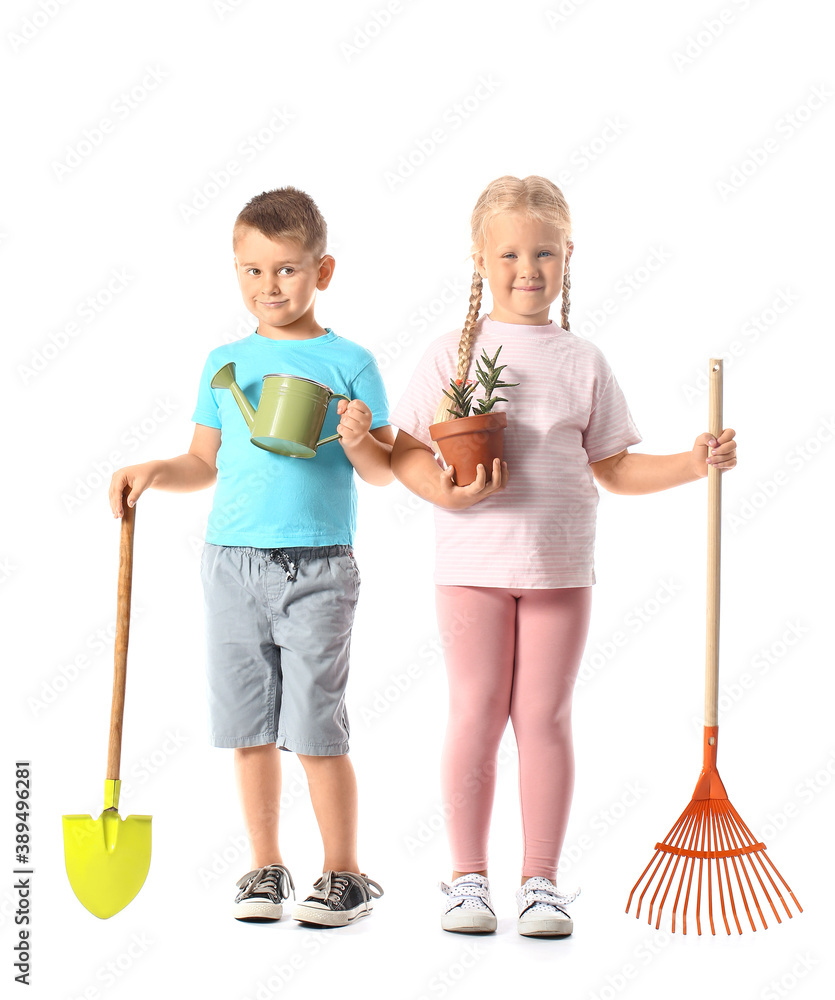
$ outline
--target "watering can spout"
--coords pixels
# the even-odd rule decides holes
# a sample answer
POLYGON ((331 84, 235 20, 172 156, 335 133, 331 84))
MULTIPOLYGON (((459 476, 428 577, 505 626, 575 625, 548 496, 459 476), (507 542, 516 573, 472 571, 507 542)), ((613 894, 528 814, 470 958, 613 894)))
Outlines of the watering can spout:
POLYGON ((225 388, 230 390, 251 432, 253 429, 256 412, 235 380, 236 367, 234 362, 229 362, 220 369, 213 377, 210 384, 212 388, 225 388))

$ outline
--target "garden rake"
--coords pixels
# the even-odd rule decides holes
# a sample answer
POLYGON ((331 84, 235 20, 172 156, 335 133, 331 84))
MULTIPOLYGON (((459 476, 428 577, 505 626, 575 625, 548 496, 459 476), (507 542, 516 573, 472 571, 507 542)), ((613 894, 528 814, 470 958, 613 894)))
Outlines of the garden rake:
MULTIPOLYGON (((703 766, 691 800, 663 841, 656 844, 655 853, 630 893, 626 913, 638 888, 645 883, 638 898, 636 915, 639 919, 646 894, 654 889, 647 905, 649 924, 657 903, 655 928, 659 928, 662 909, 674 887, 671 931, 676 931, 676 913, 683 893, 681 931, 686 935, 688 905, 694 895, 697 934, 702 934, 702 903, 706 896, 710 930, 715 936, 714 905, 717 894, 726 933, 731 934, 726 905, 728 901, 737 932, 742 933, 735 894, 737 890, 752 930, 757 930, 749 898, 765 929, 767 925, 755 888, 757 882, 778 923, 782 921, 768 884, 790 919, 792 914, 774 877, 780 882, 802 912, 796 897, 767 855, 765 845, 757 839, 730 802, 716 767, 718 732, 718 661, 719 633, 721 469, 708 466, 708 543, 706 676, 703 766)), ((709 431, 717 440, 722 430, 722 360, 711 358, 709 376, 709 431)))

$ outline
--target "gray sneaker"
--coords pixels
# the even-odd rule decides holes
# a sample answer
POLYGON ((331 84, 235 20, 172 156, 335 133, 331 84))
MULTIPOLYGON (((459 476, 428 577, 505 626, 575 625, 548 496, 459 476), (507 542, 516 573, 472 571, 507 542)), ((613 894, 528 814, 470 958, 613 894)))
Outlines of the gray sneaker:
POLYGON ((556 937, 572 935, 573 930, 573 921, 567 910, 567 905, 575 900, 579 893, 579 889, 571 893, 561 893, 549 879, 537 876, 530 878, 516 890, 516 899, 519 912, 517 926, 519 934, 526 936, 537 936, 556 937))
POLYGON ((347 871, 329 871, 323 873, 314 884, 313 890, 304 901, 294 906, 292 917, 304 923, 325 926, 343 926, 362 916, 370 914, 373 908, 372 898, 380 898, 383 894, 383 889, 379 884, 365 875, 347 871))
POLYGON ((497 919, 493 910, 490 895, 489 882, 486 877, 475 873, 469 873, 460 876, 450 884, 440 882, 440 888, 446 897, 442 919, 442 928, 447 931, 466 933, 484 933, 495 932, 497 925, 497 919))
POLYGON ((233 905, 233 914, 236 919, 254 922, 276 921, 281 918, 283 911, 282 899, 289 898, 291 888, 295 897, 293 879, 287 868, 279 864, 272 864, 247 873, 235 884, 240 888, 233 905))

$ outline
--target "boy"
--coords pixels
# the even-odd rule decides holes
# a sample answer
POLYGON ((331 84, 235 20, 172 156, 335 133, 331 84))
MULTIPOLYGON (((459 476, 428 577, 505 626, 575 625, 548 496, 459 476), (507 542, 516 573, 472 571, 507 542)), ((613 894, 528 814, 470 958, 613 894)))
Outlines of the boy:
POLYGON ((291 186, 253 197, 237 218, 233 231, 235 270, 246 307, 259 321, 255 334, 212 351, 203 370, 195 413, 194 436, 188 454, 117 470, 110 485, 110 504, 115 516, 122 516, 122 490, 128 486, 131 507, 147 487, 187 492, 217 484, 201 564, 207 618, 210 743, 234 748, 236 781, 251 847, 253 869, 240 879, 232 913, 239 920, 278 920, 294 883, 279 851, 280 749, 296 752, 305 770, 325 853, 323 872, 307 899, 292 910, 296 920, 329 926, 342 925, 369 913, 382 888, 360 872, 356 857, 357 785, 347 750, 349 730, 344 700, 351 629, 360 580, 352 549, 356 517, 354 470, 367 482, 382 486, 393 480, 389 459, 394 435, 388 423, 386 393, 373 354, 315 322, 315 292, 329 287, 336 261, 326 253, 327 226, 312 198, 291 186), (311 460, 276 455, 252 445, 245 422, 230 392, 210 388, 211 377, 228 361, 235 361, 237 381, 250 400, 257 403, 264 374, 285 373, 319 381, 350 398, 337 403, 339 441, 322 446, 311 460))

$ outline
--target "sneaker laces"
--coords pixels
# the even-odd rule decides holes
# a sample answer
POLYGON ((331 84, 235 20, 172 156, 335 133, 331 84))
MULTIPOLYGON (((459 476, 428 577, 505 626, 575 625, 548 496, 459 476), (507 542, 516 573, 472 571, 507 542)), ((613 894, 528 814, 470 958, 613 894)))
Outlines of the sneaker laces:
POLYGON ((490 902, 490 897, 486 879, 479 877, 482 881, 464 876, 459 876, 451 886, 443 881, 439 883, 441 889, 449 898, 446 908, 446 912, 460 905, 464 909, 481 909, 485 908, 493 912, 490 902))
POLYGON ((365 903, 369 901, 371 897, 380 898, 384 893, 380 885, 365 875, 344 871, 335 871, 329 870, 321 875, 314 885, 314 892, 310 894, 320 898, 326 902, 332 902, 338 905, 350 885, 358 887, 365 903))
POLYGON ((569 916, 563 908, 575 900, 580 893, 580 889, 565 893, 561 892, 546 879, 542 877, 535 877, 528 880, 520 889, 520 893, 524 901, 523 913, 528 911, 541 912, 554 907, 565 915, 569 916))
POLYGON ((292 877, 288 869, 281 864, 272 864, 247 873, 235 883, 241 890, 236 897, 236 902, 257 895, 267 895, 280 901, 289 897, 291 888, 295 899, 294 885, 292 877))

